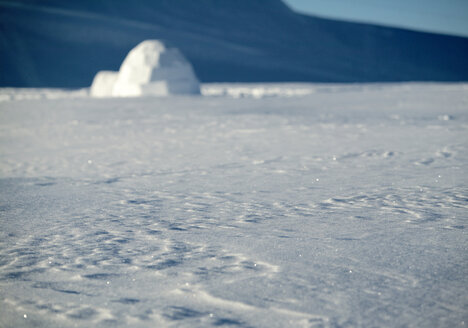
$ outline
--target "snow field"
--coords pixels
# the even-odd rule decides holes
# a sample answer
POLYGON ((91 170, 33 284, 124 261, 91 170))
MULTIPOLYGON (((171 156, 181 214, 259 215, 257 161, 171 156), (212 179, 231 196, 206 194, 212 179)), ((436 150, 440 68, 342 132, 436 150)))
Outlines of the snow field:
POLYGON ((264 327, 359 327, 379 326, 454 327, 466 325, 468 276, 466 242, 468 138, 468 89, 464 84, 327 85, 282 85, 246 85, 203 85, 214 97, 99 99, 41 90, 37 100, 13 90, 0 92, 9 100, 0 103, 0 327, 129 327, 202 327, 213 326, 264 327), (292 98, 287 94, 299 89, 310 90, 310 94, 292 98), (237 87, 243 89, 241 99, 233 98, 237 87))

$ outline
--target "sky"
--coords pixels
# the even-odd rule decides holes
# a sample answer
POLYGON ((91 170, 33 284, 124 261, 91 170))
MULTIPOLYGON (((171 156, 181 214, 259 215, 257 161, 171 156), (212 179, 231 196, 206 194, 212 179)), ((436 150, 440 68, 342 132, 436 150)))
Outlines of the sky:
POLYGON ((382 25, 401 27, 424 31, 448 34, 459 35, 468 37, 468 0, 351 0, 283 0, 292 8, 300 12, 324 17, 381 24, 382 25))

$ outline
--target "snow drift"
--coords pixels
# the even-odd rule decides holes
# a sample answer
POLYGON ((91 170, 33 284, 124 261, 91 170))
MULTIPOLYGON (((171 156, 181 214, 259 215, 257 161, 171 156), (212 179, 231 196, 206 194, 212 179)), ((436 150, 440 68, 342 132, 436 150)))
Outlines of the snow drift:
POLYGON ((161 40, 146 40, 131 50, 121 65, 119 72, 102 71, 97 74, 93 81, 91 88, 91 95, 94 97, 120 97, 155 96, 165 96, 173 94, 200 94, 199 82, 195 74, 191 65, 178 49, 174 48, 168 48, 161 40))

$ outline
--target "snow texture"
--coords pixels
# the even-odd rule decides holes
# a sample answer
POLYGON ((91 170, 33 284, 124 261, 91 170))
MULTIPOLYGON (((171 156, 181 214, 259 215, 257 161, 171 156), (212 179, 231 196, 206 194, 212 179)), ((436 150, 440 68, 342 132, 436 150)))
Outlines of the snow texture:
POLYGON ((91 95, 95 97, 112 97, 163 96, 178 94, 200 94, 200 89, 199 84, 191 65, 180 52, 177 48, 167 48, 164 43, 158 40, 146 40, 131 50, 123 62, 118 73, 106 71, 98 73, 95 78, 91 87, 91 95))
POLYGON ((468 206, 468 85, 459 84, 325 85, 201 85, 205 97, 90 98, 82 91, 0 89, 0 217, 0 327, 437 327, 464 327, 468 319, 468 258, 466 233, 468 206))

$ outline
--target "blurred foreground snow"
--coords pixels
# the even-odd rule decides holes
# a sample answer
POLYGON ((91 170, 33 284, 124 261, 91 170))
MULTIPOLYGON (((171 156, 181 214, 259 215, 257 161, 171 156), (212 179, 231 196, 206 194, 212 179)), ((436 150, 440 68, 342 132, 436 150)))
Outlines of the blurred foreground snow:
POLYGON ((463 84, 321 85, 304 84, 250 85, 211 84, 202 86, 203 97, 112 99, 90 99, 85 91, 0 89, 0 185, 0 327, 162 327, 166 326, 191 327, 224 326, 253 327, 366 327, 379 326, 454 327, 467 325, 468 281, 466 222, 468 203, 468 87, 463 84))

